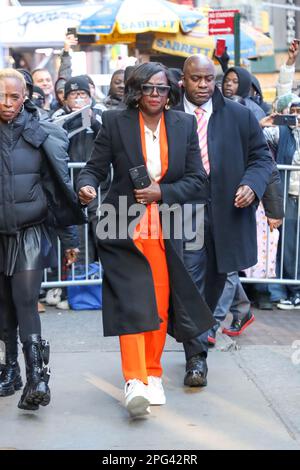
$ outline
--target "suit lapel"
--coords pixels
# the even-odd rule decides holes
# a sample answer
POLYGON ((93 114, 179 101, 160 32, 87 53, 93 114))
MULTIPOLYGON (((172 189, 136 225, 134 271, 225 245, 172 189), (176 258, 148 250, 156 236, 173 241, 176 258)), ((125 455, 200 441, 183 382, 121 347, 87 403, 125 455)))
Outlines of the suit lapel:
MULTIPOLYGON (((118 117, 118 123, 120 134, 130 165, 133 167, 140 165, 145 164, 144 158, 142 153, 142 149, 138 114, 137 110, 130 109, 122 112, 118 117)), ((171 110, 166 112, 165 113, 165 120, 168 143, 168 169, 161 181, 164 182, 168 181, 170 175, 176 174, 177 162, 180 157, 178 153, 182 152, 182 144, 185 140, 183 133, 183 129, 176 111, 171 110)))
POLYGON ((118 117, 118 124, 121 138, 125 148, 127 156, 131 166, 133 167, 145 164, 144 158, 142 152, 142 147, 141 142, 139 122, 138 115, 138 110, 129 109, 122 112, 118 117))
POLYGON ((175 173, 176 175, 177 163, 179 157, 181 156, 177 153, 182 151, 182 143, 184 142, 184 138, 182 134, 182 129, 183 129, 176 111, 169 111, 165 112, 165 121, 167 134, 168 144, 168 169, 165 175, 160 182, 167 182, 170 176, 175 173))

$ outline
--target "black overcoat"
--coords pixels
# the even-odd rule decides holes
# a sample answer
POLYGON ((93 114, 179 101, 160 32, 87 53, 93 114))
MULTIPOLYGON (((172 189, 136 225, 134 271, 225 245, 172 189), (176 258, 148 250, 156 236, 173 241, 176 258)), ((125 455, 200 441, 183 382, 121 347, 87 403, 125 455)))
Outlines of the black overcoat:
MULTIPOLYGON (((243 270, 256 264, 257 258, 256 212, 258 200, 262 199, 272 174, 273 164, 271 155, 262 131, 257 120, 252 112, 244 106, 223 97, 220 91, 216 88, 212 98, 213 104, 213 113, 210 118, 208 126, 208 151, 210 163, 210 214, 215 247, 218 271, 224 273, 243 270), (247 185, 256 193, 256 200, 250 207, 239 209, 234 207, 235 194, 240 185, 247 185)), ((184 109, 183 102, 178 109, 184 109)))
MULTIPOLYGON (((160 321, 157 310, 152 274, 148 261, 135 246, 131 238, 115 239, 109 238, 99 241, 100 258, 104 268, 103 289, 103 316, 104 332, 105 336, 131 334, 159 329, 160 321)), ((85 168, 81 172, 77 181, 77 189, 90 184, 96 189, 101 181, 105 179, 112 162, 114 174, 113 182, 104 202, 118 208, 118 196, 128 196, 128 207, 136 203, 129 174, 129 168, 144 164, 140 135, 138 110, 120 110, 103 112, 103 126, 95 142, 95 149, 85 168)), ((196 119, 181 112, 170 110, 165 112, 165 119, 168 142, 168 170, 160 183, 163 203, 171 205, 176 203, 180 205, 192 200, 199 194, 206 198, 207 180, 199 154, 199 148, 196 119)), ((171 289, 168 332, 179 341, 184 341, 208 330, 214 323, 211 313, 195 286, 182 261, 182 240, 174 240, 172 232, 170 239, 165 241, 166 255, 170 279, 171 289)), ((129 217, 125 226, 133 220, 129 217)), ((101 217, 105 216, 101 210, 101 217)))

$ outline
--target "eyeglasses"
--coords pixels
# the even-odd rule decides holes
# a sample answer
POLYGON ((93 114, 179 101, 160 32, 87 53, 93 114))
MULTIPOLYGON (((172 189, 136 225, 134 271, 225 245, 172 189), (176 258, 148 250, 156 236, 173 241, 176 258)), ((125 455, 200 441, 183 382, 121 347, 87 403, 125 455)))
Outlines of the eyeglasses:
POLYGON ((164 85, 158 85, 142 84, 141 86, 142 90, 142 94, 146 96, 149 96, 153 94, 154 90, 155 89, 157 93, 160 97, 164 97, 168 95, 170 90, 170 86, 164 85))

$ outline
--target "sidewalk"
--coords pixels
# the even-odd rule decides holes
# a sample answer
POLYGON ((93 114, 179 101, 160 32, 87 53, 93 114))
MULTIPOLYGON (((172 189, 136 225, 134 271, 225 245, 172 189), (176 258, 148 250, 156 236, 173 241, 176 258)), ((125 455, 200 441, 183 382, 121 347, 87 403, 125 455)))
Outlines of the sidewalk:
MULTIPOLYGON (((152 407, 151 415, 147 419, 131 421, 122 405, 123 387, 117 338, 102 338, 100 316, 98 312, 73 312, 59 313, 54 309, 47 308, 47 313, 42 315, 43 327, 46 337, 50 339, 52 349, 51 364, 53 375, 51 379, 52 403, 37 413, 18 410, 16 406, 21 392, 11 397, 0 399, 0 415, 1 425, 0 448, 31 449, 102 449, 122 450, 129 449, 186 449, 300 449, 300 366, 293 365, 290 357, 292 350, 288 345, 247 345, 238 350, 228 338, 219 335, 217 348, 209 353, 209 366, 208 387, 201 389, 191 389, 183 386, 184 360, 181 345, 169 339, 163 359, 165 371, 164 381, 168 405, 161 407, 152 407)), ((251 334, 249 327, 247 337, 251 334)))

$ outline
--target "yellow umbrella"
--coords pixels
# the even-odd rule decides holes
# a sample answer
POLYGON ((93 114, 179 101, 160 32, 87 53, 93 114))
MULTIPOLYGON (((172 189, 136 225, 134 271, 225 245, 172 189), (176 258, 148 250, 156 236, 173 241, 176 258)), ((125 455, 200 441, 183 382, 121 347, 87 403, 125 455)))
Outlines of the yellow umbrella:
MULTIPOLYGON (((176 35, 156 34, 152 45, 152 49, 158 52, 176 56, 188 57, 193 54, 197 54, 201 53, 212 57, 216 40, 220 36, 208 36, 208 17, 202 19, 196 27, 188 34, 178 33, 176 35)), ((247 23, 241 22, 241 59, 247 59, 257 57, 271 56, 274 55, 274 48, 272 39, 271 39, 247 23)), ((232 60, 234 57, 234 35, 219 35, 226 40, 227 51, 232 60)))
POLYGON ((164 0, 108 0, 99 6, 99 10, 91 16, 82 20, 79 26, 78 31, 79 35, 96 35, 96 44, 134 43, 136 39, 136 34, 151 32, 176 33, 181 30, 185 32, 191 31, 192 29, 203 16, 201 11, 193 9, 164 0))

